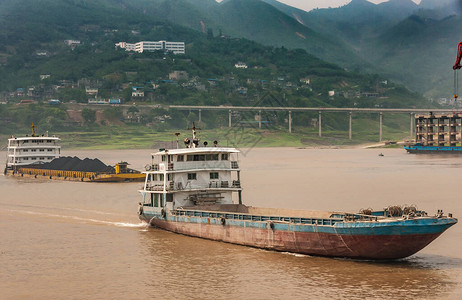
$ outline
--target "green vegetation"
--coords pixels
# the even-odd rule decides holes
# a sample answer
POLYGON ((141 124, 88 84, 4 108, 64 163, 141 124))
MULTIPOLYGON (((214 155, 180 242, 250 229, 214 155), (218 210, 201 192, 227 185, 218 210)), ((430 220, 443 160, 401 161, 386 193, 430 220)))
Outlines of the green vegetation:
MULTIPOLYGON (((348 140, 348 117, 346 113, 323 113, 323 120, 322 137, 318 137, 318 128, 314 125, 310 125, 310 121, 317 118, 317 113, 293 112, 293 133, 288 133, 288 124, 284 121, 288 116, 284 113, 262 113, 262 118, 269 123, 263 123, 262 129, 258 129, 258 123, 249 120, 255 114, 245 112, 233 116, 233 124, 232 128, 227 127, 227 113, 207 112, 202 112, 202 122, 195 122, 200 129, 199 134, 201 141, 209 141, 218 140, 221 145, 243 148, 254 147, 268 147, 285 146, 289 147, 334 146, 351 146, 361 144, 378 142, 379 122, 377 114, 354 114, 353 121, 353 140, 348 140), (212 125, 209 120, 215 120, 212 125)), ((106 119, 107 124, 103 127, 97 123, 88 122, 78 127, 61 124, 54 127, 50 125, 60 119, 62 108, 58 109, 44 105, 13 106, 3 105, 0 110, 0 120, 4 120, 5 112, 16 116, 21 113, 29 116, 27 121, 16 123, 12 126, 0 126, 0 137, 4 142, 8 136, 30 134, 30 126, 31 122, 37 123, 37 134, 42 134, 46 131, 60 137, 65 148, 108 149, 144 148, 151 149, 176 146, 176 139, 175 132, 180 132, 179 142, 190 135, 190 131, 186 129, 191 126, 191 118, 197 121, 197 115, 194 113, 156 109, 156 113, 174 115, 176 119, 168 119, 163 122, 147 124, 133 123, 125 123, 115 124, 106 119), (27 114, 28 110, 37 112, 37 116, 27 114), (49 122, 36 121, 41 119, 49 122)), ((405 114, 384 114, 383 139, 395 141, 408 138, 409 130, 409 116, 405 114)))
POLYGON ((90 123, 94 123, 96 120, 96 112, 93 110, 86 108, 85 107, 82 111, 82 116, 85 121, 86 122, 90 123))
MULTIPOLYGON (((367 107, 388 108, 433 106, 421 96, 381 76, 350 71, 331 63, 320 60, 309 53, 324 51, 326 45, 332 46, 331 53, 342 53, 342 58, 330 56, 336 63, 352 54, 339 43, 334 44, 271 6, 258 1, 228 1, 219 6, 214 1, 185 1, 143 0, 129 1, 44 0, 40 1, 2 0, 0 4, 0 101, 9 103, 0 105, 0 134, 5 135, 27 133, 33 121, 42 132, 48 131, 61 136, 65 145, 72 147, 152 147, 158 142, 172 142, 171 133, 189 127, 194 120, 203 129, 204 138, 225 140, 240 147, 267 146, 350 145, 378 140, 378 116, 372 114, 355 116, 352 141, 348 140, 348 115, 338 113, 323 114, 323 139, 317 137, 317 129, 313 125, 318 113, 293 113, 293 134, 287 134, 287 114, 283 112, 263 113, 264 129, 255 128, 256 112, 233 114, 233 124, 241 124, 236 128, 228 129, 228 112, 202 112, 200 124, 197 111, 183 111, 168 109, 168 105, 208 105, 306 107, 367 107), (135 42, 149 40, 185 41, 186 56, 160 52, 136 53, 114 48, 115 43, 122 41, 135 42), (90 97, 86 88, 96 89, 98 98, 118 98, 129 107, 99 106, 76 107, 73 103, 85 103, 90 97), (228 35, 242 31, 239 26, 252 29, 247 37, 259 40, 271 28, 272 34, 260 41, 269 44, 278 36, 286 46, 300 46, 306 49, 266 46, 244 38, 235 38, 228 35), (249 18, 258 11, 265 17, 265 22, 258 24, 258 19, 249 18), (63 104, 55 106, 48 105, 48 99, 59 99, 63 104), (37 104, 19 104, 23 99, 35 99, 37 104), (298 36, 302 43, 290 43, 290 35, 298 36), (206 10, 211 22, 200 25, 206 10), (244 62, 248 68, 235 68, 237 62, 244 62), (246 9, 248 24, 243 21, 242 9, 246 9), (221 21, 224 12, 232 12, 228 19, 221 21), (76 45, 65 44, 64 40, 78 40, 76 45), (143 91, 142 95, 131 95, 134 90, 143 91), (176 71, 184 72, 185 76, 175 77, 176 71)), ((384 139, 399 139, 406 136, 408 131, 406 117, 398 116, 384 126, 384 139)))
MULTIPOLYGON (((0 56, 4 61, 0 65, 0 99, 15 101, 26 99, 47 100, 53 97, 65 102, 71 101, 86 102, 89 97, 85 92, 86 87, 98 88, 98 98, 119 98, 123 101, 192 105, 236 105, 253 106, 268 92, 283 100, 282 106, 363 107, 403 107, 428 105, 422 97, 390 82, 378 75, 366 75, 345 70, 333 64, 325 62, 300 49, 290 50, 283 47, 268 47, 246 39, 216 36, 211 29, 204 33, 173 24, 156 14, 155 8, 161 11, 177 10, 180 15, 186 11, 180 5, 183 1, 167 4, 168 1, 153 1, 157 4, 139 0, 121 5, 114 5, 111 0, 89 1, 69 1, 47 0, 42 1, 6 0, 0 3, 0 24, 4 25, 0 37, 0 56), (120 41, 135 42, 144 40, 186 41, 186 55, 174 55, 162 52, 138 53, 115 49, 115 43, 120 41), (175 71, 184 71, 187 75, 183 78, 169 80, 169 74, 175 71), (144 92, 144 96, 132 98, 131 91, 135 87, 144 92), (235 69, 236 62, 247 63, 248 69, 235 69), (77 45, 71 46, 63 42, 68 39, 80 41, 77 45), (335 97, 328 96, 329 91, 335 91, 335 97)), ((240 4, 254 11, 262 7, 268 16, 283 14, 271 6, 257 1, 248 2, 236 0, 219 7, 236 13, 240 4)), ((284 14, 284 21, 307 35, 302 26, 284 14)), ((203 9, 212 9, 202 3, 196 14, 204 13, 203 9)))

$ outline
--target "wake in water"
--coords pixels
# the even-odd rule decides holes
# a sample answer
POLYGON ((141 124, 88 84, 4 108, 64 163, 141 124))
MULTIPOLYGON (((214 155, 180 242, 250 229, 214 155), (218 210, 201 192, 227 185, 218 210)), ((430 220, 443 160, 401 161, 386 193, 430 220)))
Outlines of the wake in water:
POLYGON ((56 214, 46 213, 33 211, 17 210, 6 209, 6 211, 17 213, 27 214, 41 216, 57 218, 69 220, 73 220, 80 221, 86 223, 90 223, 108 225, 119 227, 138 228, 145 228, 149 226, 146 223, 140 222, 139 223, 121 222, 101 220, 89 218, 56 214))

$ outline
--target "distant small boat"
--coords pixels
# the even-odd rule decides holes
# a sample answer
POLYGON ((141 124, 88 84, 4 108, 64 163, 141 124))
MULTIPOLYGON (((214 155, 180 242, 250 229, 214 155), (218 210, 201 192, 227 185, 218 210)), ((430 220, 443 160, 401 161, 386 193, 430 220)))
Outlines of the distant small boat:
POLYGON ((381 153, 377 156, 385 156, 383 155, 385 154, 381 153))

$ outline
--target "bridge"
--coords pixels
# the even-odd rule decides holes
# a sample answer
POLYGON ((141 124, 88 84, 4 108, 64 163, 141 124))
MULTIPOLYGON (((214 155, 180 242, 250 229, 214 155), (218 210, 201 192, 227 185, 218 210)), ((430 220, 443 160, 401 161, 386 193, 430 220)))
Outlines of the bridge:
POLYGON ((261 111, 283 111, 288 113, 288 129, 289 133, 292 133, 292 112, 304 112, 313 111, 318 112, 318 133, 319 137, 322 137, 322 112, 339 112, 348 113, 349 117, 349 139, 352 140, 352 113, 379 113, 379 141, 382 142, 383 114, 386 113, 406 113, 410 114, 410 137, 413 138, 414 118, 414 114, 443 113, 449 113, 453 112, 453 109, 438 109, 416 108, 396 108, 392 109, 382 108, 337 108, 315 107, 263 107, 225 106, 197 106, 175 105, 170 105, 168 109, 187 110, 197 110, 198 112, 199 121, 201 121, 201 114, 202 110, 219 111, 228 111, 228 126, 232 128, 232 111, 253 111, 258 112, 259 116, 258 120, 259 128, 263 127, 262 126, 261 111))

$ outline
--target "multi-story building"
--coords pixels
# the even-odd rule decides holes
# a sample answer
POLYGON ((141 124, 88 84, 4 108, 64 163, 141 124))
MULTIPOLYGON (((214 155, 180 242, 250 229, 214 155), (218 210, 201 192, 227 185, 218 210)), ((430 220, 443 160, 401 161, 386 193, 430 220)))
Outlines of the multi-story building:
POLYGON ((185 54, 185 42, 177 42, 159 41, 155 42, 151 41, 142 41, 134 44, 123 42, 116 43, 115 46, 126 50, 127 51, 134 51, 139 53, 157 51, 163 51, 161 50, 169 51, 175 54, 185 54))

